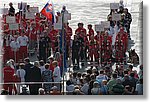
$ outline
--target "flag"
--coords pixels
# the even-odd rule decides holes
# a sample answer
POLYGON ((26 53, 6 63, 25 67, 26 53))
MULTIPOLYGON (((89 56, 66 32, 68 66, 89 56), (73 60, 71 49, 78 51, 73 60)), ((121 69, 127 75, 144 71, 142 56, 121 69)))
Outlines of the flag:
POLYGON ((55 23, 55 17, 53 4, 51 0, 49 0, 42 10, 41 9, 41 14, 45 16, 45 18, 46 16, 48 20, 52 21, 52 24, 55 23))

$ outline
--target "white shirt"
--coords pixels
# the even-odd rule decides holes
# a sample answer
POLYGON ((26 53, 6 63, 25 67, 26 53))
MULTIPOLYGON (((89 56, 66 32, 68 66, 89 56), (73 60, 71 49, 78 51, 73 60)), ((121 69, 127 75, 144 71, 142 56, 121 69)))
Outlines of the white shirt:
POLYGON ((54 82, 60 82, 61 80, 60 67, 58 66, 54 68, 53 77, 54 75, 54 82))
POLYGON ((26 73, 24 69, 19 69, 16 71, 16 75, 21 78, 21 82, 25 82, 25 78, 24 78, 26 73))
POLYGON ((20 47, 20 45, 18 41, 11 41, 10 46, 13 51, 17 51, 20 47))
POLYGON ((19 36, 17 39, 18 43, 19 41, 20 46, 27 46, 28 42, 29 41, 27 36, 23 35, 25 36, 19 36))
POLYGON ((81 91, 86 95, 88 95, 89 85, 90 84, 86 83, 81 87, 81 91))
POLYGON ((14 40, 14 37, 11 35, 7 35, 5 36, 6 42, 6 46, 10 46, 10 42, 14 40))
POLYGON ((41 73, 42 75, 43 71, 47 70, 45 68, 45 66, 40 66, 39 68, 41 69, 41 73))

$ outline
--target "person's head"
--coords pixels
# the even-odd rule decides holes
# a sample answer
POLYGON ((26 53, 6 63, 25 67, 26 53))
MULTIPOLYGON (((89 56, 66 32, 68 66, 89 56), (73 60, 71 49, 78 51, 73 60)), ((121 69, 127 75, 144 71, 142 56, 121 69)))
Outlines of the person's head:
POLYGON ((53 61, 52 64, 55 68, 56 67, 58 66, 58 61, 53 61))
POLYGON ((58 87, 57 86, 53 86, 51 89, 53 92, 58 91, 58 87))
POLYGON ((107 80, 102 80, 102 85, 107 85, 107 80))
POLYGON ((112 21, 112 15, 108 15, 107 19, 109 20, 107 21, 112 21))
POLYGON ((78 79, 79 77, 80 79, 82 75, 79 71, 77 74, 78 79))
POLYGON ((113 73, 112 76, 115 80, 117 77, 117 73, 113 73))
POLYGON ((118 78, 116 81, 117 84, 121 84, 122 83, 121 79, 118 78))
POLYGON ((1 95, 9 95, 9 92, 7 90, 3 89, 1 91, 1 95))
POLYGON ((51 55, 48 59, 51 64, 54 60, 54 59, 51 55))
POLYGON ((23 85, 22 88, 22 93, 23 93, 27 92, 27 88, 26 85, 23 85))
POLYGON ((30 5, 27 5, 27 10, 29 10, 30 9, 30 5))
POLYGON ((45 65, 45 69, 48 69, 50 65, 47 63, 45 65))
POLYGON ((57 60, 57 62, 60 58, 60 52, 56 52, 55 56, 55 60, 57 60))
POLYGON ((40 66, 44 66, 44 61, 42 60, 39 61, 40 66))
POLYGON ((119 8, 120 11, 124 11, 124 9, 121 5, 119 8))
POLYGON ((20 63, 19 66, 20 69, 24 69, 25 64, 24 63, 20 63))
POLYGON ((57 12, 57 16, 60 16, 60 12, 58 10, 57 12))
POLYGON ((95 80, 96 78, 97 77, 93 74, 91 74, 90 77, 91 80, 95 80))
POLYGON ((38 93, 39 91, 39 95, 45 95, 45 92, 43 88, 39 88, 38 93))
POLYGON ((86 71, 88 72, 86 73, 91 75, 92 74, 92 70, 90 69, 89 69, 86 71))
POLYGON ((76 78, 77 76, 77 72, 73 72, 72 76, 73 74, 73 78, 76 78))
POLYGON ((69 79, 66 83, 67 87, 68 86, 73 84, 69 79))
POLYGON ((25 64, 29 64, 30 63, 30 59, 29 58, 25 58, 24 61, 25 64))
POLYGON ((104 70, 100 70, 99 74, 104 74, 104 70))
POLYGON ((93 88, 99 88, 100 87, 99 83, 95 81, 93 84, 93 88))
POLYGON ((7 61, 6 64, 6 66, 11 67, 12 64, 11 61, 7 61))
POLYGON ((133 73, 132 71, 130 74, 130 77, 134 77, 135 75, 134 71, 133 73))
POLYGON ((133 65, 129 65, 129 70, 132 71, 133 67, 133 65))
POLYGON ((128 9, 126 7, 124 10, 125 15, 126 14, 128 13, 128 9))
POLYGON ((124 70, 124 75, 127 74, 128 74, 128 70, 124 70))
POLYGON ((129 80, 129 76, 126 74, 124 77, 125 80, 129 80))
POLYGON ((121 20, 123 20, 125 16, 124 12, 122 15, 121 13, 121 20))
POLYGON ((35 61, 34 64, 35 67, 39 67, 39 61, 35 61))
POLYGON ((12 1, 11 3, 10 1, 9 6, 12 7, 13 5, 12 1))
POLYGON ((92 25, 90 23, 88 26, 88 29, 92 29, 92 25))
POLYGON ((62 10, 66 10, 66 6, 64 5, 62 8, 62 10))

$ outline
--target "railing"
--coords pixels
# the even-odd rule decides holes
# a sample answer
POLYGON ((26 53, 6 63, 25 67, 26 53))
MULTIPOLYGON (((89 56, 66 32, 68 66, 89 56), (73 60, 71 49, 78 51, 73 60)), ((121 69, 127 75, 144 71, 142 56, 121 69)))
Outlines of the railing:
MULTIPOLYGON (((59 82, 14 82, 0 83, 0 90, 4 89, 4 84, 5 86, 5 87, 9 87, 7 91, 8 91, 8 93, 12 93, 12 95, 15 95, 15 91, 17 90, 17 93, 21 93, 22 91, 22 87, 26 87, 26 90, 29 90, 26 92, 30 93, 29 87, 31 86, 29 85, 41 85, 41 87, 39 87, 44 89, 44 85, 50 85, 52 89, 53 85, 54 86, 60 85, 60 91, 58 88, 58 90, 63 96, 65 93, 65 88, 61 86, 65 86, 63 85, 64 83, 63 81, 59 82), (9 88, 10 88, 9 85, 13 85, 11 86, 12 88, 12 92, 9 92, 10 91, 9 88)), ((47 93, 46 95, 48 95, 47 93)))

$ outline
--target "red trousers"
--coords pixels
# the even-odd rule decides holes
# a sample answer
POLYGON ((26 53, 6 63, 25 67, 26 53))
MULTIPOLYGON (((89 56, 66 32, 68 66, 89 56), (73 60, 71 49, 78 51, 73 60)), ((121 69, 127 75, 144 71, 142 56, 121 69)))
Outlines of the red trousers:
POLYGON ((23 59, 27 57, 28 57, 27 46, 21 46, 19 52, 19 59, 23 59))

